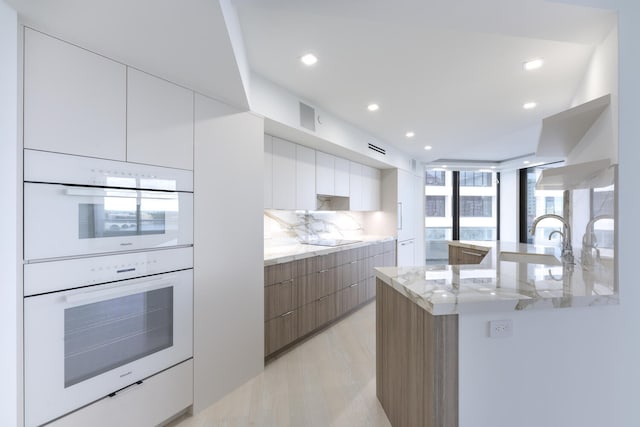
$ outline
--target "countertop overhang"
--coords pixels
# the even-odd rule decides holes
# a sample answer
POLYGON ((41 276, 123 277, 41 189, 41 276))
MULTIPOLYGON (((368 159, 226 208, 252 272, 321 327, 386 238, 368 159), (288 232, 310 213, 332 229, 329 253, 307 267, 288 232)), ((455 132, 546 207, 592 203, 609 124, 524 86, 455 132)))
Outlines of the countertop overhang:
MULTIPOLYGON (((539 309, 548 309, 619 304, 618 293, 614 271, 615 259, 603 260, 590 265, 574 264, 548 265, 523 262, 501 261, 499 255, 502 251, 526 254, 548 254, 560 259, 560 247, 536 245, 497 241, 487 242, 452 241, 448 244, 474 249, 490 249, 480 264, 466 265, 442 265, 407 267, 376 267, 376 276, 433 315, 500 312, 539 309)), ((576 259, 581 258, 577 249, 576 259)))

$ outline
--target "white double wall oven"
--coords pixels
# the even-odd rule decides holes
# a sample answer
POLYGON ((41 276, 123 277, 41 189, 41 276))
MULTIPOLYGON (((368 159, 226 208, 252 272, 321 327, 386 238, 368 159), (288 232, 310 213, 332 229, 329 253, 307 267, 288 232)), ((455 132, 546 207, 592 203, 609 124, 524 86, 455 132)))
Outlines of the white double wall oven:
POLYGON ((191 171, 46 152, 26 149, 25 154, 24 185, 24 297, 25 421, 26 426, 42 425, 102 398, 113 394, 192 357, 193 341, 193 179, 191 171))

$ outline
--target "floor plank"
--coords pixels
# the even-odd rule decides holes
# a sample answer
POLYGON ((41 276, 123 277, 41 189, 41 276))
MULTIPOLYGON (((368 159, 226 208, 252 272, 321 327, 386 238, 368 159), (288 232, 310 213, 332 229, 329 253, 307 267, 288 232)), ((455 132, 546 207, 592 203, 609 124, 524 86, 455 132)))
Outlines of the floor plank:
POLYGON ((269 363, 263 372, 197 415, 184 417, 171 423, 170 427, 242 427, 249 426, 282 427, 344 426, 355 427, 391 426, 376 397, 375 366, 375 301, 269 363))

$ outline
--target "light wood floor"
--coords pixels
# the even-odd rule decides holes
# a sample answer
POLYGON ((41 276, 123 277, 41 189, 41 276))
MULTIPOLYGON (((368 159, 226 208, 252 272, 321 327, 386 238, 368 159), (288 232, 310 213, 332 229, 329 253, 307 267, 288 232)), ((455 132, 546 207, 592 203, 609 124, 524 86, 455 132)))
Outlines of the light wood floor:
POLYGON ((195 416, 182 419, 172 423, 172 427, 252 426, 295 427, 312 427, 344 426, 352 427, 391 426, 376 397, 375 382, 375 303, 371 303, 268 364, 264 371, 210 407, 195 416))

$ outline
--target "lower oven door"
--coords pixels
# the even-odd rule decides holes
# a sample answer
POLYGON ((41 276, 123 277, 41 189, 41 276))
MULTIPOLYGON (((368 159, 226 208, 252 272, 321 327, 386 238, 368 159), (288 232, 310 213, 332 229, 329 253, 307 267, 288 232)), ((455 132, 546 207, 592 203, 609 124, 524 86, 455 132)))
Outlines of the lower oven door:
POLYGON ((24 306, 25 412, 25 425, 30 426, 43 424, 185 360, 192 357, 193 326, 192 321, 192 269, 176 272, 25 298, 24 306))

